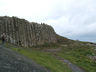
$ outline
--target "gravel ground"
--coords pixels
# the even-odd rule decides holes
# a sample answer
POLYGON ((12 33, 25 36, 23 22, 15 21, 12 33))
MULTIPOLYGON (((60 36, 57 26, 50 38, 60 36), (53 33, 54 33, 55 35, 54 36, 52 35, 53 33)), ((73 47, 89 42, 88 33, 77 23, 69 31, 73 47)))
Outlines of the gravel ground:
POLYGON ((69 61, 68 60, 64 60, 64 64, 65 62, 72 70, 72 72, 86 72, 84 70, 74 64, 73 64, 69 61))
POLYGON ((87 72, 85 70, 72 63, 68 60, 66 60, 62 58, 61 57, 56 55, 55 53, 54 55, 56 58, 64 63, 66 63, 68 66, 72 71, 73 72, 87 72))
POLYGON ((42 67, 34 62, 34 61, 31 60, 26 58, 26 57, 15 52, 14 52, 11 50, 2 46, 0 46, 0 72, 51 72, 49 71, 43 67, 42 67))

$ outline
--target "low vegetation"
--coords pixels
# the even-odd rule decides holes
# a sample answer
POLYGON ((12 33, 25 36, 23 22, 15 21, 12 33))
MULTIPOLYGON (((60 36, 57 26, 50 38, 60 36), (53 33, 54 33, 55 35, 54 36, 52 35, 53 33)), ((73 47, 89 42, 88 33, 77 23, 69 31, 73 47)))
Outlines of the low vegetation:
POLYGON ((51 49, 55 49, 60 48, 60 50, 56 52, 55 53, 56 55, 60 57, 68 60, 74 64, 75 64, 86 71, 87 72, 96 72, 96 61, 95 61, 91 59, 90 60, 90 56, 96 56, 95 46, 90 45, 86 45, 88 44, 87 42, 73 41, 71 39, 71 41, 68 39, 64 39, 66 40, 64 43, 63 38, 62 36, 61 40, 58 41, 61 41, 57 44, 50 44, 52 45, 46 44, 42 46, 39 46, 31 48, 23 48, 15 46, 8 44, 6 46, 11 48, 11 49, 20 53, 35 61, 37 63, 45 67, 50 70, 52 71, 50 72, 71 72, 71 71, 66 64, 63 63, 57 59, 56 58, 53 54, 54 54, 54 52, 47 52, 43 50, 51 49))
POLYGON ((20 54, 24 54, 22 55, 26 56, 34 61, 42 66, 43 66, 48 69, 52 72, 71 72, 71 71, 66 64, 64 64, 58 60, 53 56, 49 53, 45 52, 42 51, 35 48, 22 48, 13 46, 13 45, 8 44, 6 45, 9 49, 9 47, 13 50, 20 53, 20 54))
POLYGON ((62 47, 62 50, 57 54, 62 57, 63 57, 63 58, 68 60, 80 67, 87 71, 88 72, 96 72, 96 62, 90 59, 89 56, 92 56, 96 55, 94 49, 93 51, 94 47, 93 46, 83 45, 71 45, 73 44, 69 45, 66 47, 62 47))

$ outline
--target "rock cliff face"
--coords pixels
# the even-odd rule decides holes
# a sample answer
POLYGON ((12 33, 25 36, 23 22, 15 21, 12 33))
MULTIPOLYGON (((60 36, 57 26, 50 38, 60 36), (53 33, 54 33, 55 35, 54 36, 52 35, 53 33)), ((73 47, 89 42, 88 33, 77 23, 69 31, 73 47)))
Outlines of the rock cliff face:
POLYGON ((38 45, 42 45, 46 43, 56 43, 57 39, 56 38, 56 34, 54 30, 51 26, 44 24, 40 24, 33 22, 28 22, 28 21, 24 19, 20 19, 16 17, 11 17, 3 16, 5 17, 0 17, 0 35, 3 33, 5 33, 7 37, 6 37, 8 42, 11 43, 15 44, 16 45, 20 45, 26 47, 30 47, 38 45))

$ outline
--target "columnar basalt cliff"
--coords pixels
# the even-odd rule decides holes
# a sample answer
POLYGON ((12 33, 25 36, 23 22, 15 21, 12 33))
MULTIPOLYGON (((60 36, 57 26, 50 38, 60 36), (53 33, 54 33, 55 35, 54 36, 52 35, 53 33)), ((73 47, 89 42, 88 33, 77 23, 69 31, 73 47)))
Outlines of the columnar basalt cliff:
POLYGON ((15 44, 16 45, 20 45, 26 47, 30 47, 38 45, 42 45, 46 43, 55 43, 57 42, 55 30, 54 32, 54 29, 50 26, 49 25, 42 23, 43 24, 39 24, 34 22, 28 22, 28 21, 24 19, 20 19, 16 17, 11 17, 3 16, 5 17, 0 17, 0 35, 3 33, 5 33, 7 37, 6 37, 8 42, 11 43, 15 44))

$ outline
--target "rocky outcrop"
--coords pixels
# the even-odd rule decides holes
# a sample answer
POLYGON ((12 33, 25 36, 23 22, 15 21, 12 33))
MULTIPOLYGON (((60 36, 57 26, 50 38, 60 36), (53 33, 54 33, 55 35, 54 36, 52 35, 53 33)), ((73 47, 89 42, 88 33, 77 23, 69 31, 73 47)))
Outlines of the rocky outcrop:
POLYGON ((28 21, 24 19, 20 19, 16 17, 11 17, 3 16, 5 17, 0 17, 0 36, 3 32, 4 33, 7 35, 7 41, 10 43, 12 43, 16 45, 20 45, 26 47, 30 47, 38 45, 43 45, 45 43, 56 43, 57 39, 56 38, 56 34, 54 30, 51 26, 48 25, 43 23, 41 24, 40 24, 33 22, 28 22, 28 21))
POLYGON ((45 68, 46 67, 41 66, 33 61, 34 60, 29 59, 23 55, 20 55, 20 54, 9 49, 4 47, 0 46, 0 72, 50 72, 50 70, 45 68))

